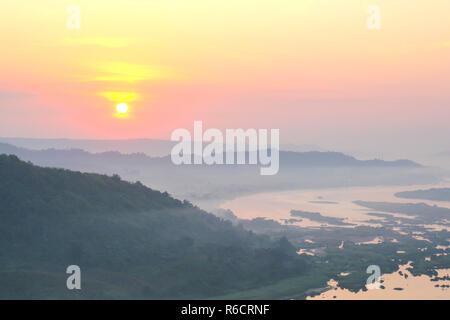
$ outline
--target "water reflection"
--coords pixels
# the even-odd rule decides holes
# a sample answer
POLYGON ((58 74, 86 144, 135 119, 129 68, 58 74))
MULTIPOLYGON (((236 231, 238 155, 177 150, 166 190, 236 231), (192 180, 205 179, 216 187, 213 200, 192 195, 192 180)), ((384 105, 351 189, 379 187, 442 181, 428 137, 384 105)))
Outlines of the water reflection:
POLYGON ((400 266, 398 271, 390 274, 381 275, 382 285, 382 289, 373 289, 365 291, 360 291, 355 293, 345 289, 338 288, 338 282, 332 279, 328 282, 328 289, 319 295, 306 298, 309 300, 332 299, 354 300, 377 299, 415 299, 446 300, 450 299, 450 280, 436 280, 439 278, 450 277, 450 269, 442 269, 436 270, 439 274, 435 277, 431 277, 426 275, 414 276, 408 270, 411 266, 411 261, 407 264, 400 266))
MULTIPOLYGON (((230 209, 238 217, 242 219, 251 219, 263 217, 281 222, 285 219, 290 219, 290 210, 300 210, 312 212, 319 212, 325 216, 340 218, 344 218, 344 222, 360 225, 367 225, 380 227, 383 225, 375 223, 377 220, 382 221, 382 217, 370 216, 366 214, 376 211, 364 208, 352 202, 356 200, 403 203, 420 202, 433 206, 433 205, 450 208, 450 202, 444 201, 436 201, 395 198, 394 194, 401 191, 406 191, 436 187, 450 187, 448 183, 440 186, 431 185, 395 186, 359 187, 301 190, 263 193, 242 197, 225 202, 220 207, 224 209, 230 209)), ((295 225, 306 227, 319 227, 327 224, 303 218, 301 222, 294 222, 295 225)), ((449 226, 437 225, 426 225, 425 227, 435 231, 444 230, 450 231, 449 226)), ((390 213, 393 217, 414 219, 414 217, 403 214, 390 213)))

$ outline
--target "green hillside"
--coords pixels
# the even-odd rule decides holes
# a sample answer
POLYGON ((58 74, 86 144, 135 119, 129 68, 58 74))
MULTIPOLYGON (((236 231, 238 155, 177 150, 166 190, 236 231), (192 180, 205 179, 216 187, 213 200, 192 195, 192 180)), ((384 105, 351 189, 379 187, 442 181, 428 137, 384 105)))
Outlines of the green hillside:
POLYGON ((232 293, 274 283, 285 278, 304 274, 309 267, 306 258, 295 255, 295 248, 285 239, 273 242, 266 237, 260 236, 234 226, 188 203, 177 200, 164 193, 147 188, 140 183, 123 182, 118 176, 109 176, 76 172, 60 169, 38 167, 20 160, 15 156, 0 155, 0 298, 35 298, 39 299, 68 298, 96 299, 111 298, 147 299, 158 298, 204 298, 232 293), (73 264, 79 265, 82 273, 82 289, 70 291, 66 287, 66 267, 73 264))

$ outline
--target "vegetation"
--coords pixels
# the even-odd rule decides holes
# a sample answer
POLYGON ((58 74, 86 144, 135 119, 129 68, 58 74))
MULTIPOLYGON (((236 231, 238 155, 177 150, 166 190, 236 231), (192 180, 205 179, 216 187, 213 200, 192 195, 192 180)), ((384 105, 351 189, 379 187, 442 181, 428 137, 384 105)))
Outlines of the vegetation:
POLYGON ((252 288, 304 273, 309 268, 306 258, 296 254, 296 249, 284 238, 275 241, 234 226, 230 223, 192 206, 189 202, 176 200, 167 194, 147 188, 140 183, 128 183, 115 176, 81 173, 61 169, 43 168, 21 161, 15 156, 0 155, 0 281, 0 298, 95 298, 203 298, 252 288), (82 290, 69 291, 66 287, 66 267, 73 264, 79 265, 82 271, 82 290))
POLYGON ((122 181, 118 175, 111 176, 83 173, 60 169, 38 167, 20 160, 15 156, 0 155, 0 292, 0 298, 47 299, 59 298, 70 299, 171 299, 176 298, 301 299, 325 290, 327 281, 332 278, 338 281, 339 286, 355 292, 364 289, 368 275, 365 271, 369 265, 379 265, 383 274, 394 272, 400 265, 411 261, 414 275, 426 274, 435 277, 437 268, 448 268, 450 263, 447 246, 450 233, 445 230, 439 231, 427 230, 423 222, 447 224, 448 209, 418 204, 400 204, 356 201, 361 205, 385 213, 368 213, 374 220, 366 221, 383 227, 365 226, 337 227, 344 222, 317 213, 292 211, 302 218, 335 224, 318 228, 301 228, 288 221, 284 224, 263 218, 240 220, 229 209, 218 213, 222 218, 214 216, 185 201, 176 200, 166 193, 150 189, 141 184, 122 181), (74 264, 80 266, 82 271, 82 290, 71 290, 66 289, 66 267, 74 264), (383 239, 381 244, 363 243, 375 237, 383 239), (313 252, 313 256, 296 254, 300 248, 313 252), (386 212, 403 212, 411 218, 395 216, 386 212))

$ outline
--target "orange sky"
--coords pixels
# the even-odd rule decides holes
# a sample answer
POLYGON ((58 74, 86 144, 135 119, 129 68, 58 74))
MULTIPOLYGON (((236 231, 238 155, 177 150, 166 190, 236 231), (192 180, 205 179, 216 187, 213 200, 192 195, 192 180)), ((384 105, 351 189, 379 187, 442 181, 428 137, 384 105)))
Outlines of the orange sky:
POLYGON ((369 143, 401 143, 413 138, 419 143, 445 147, 450 133, 450 2, 446 0, 387 0, 383 1, 287 0, 256 1, 250 0, 199 0, 105 1, 17 0, 2 3, 0 66, 0 107, 2 111, 0 122, 0 136, 91 138, 169 138, 172 131, 180 127, 191 128, 193 120, 202 120, 206 127, 231 128, 280 128, 281 139, 286 143, 315 143, 329 148, 356 147, 369 143), (370 4, 381 7, 381 30, 369 30, 366 25, 369 14, 365 11, 370 4), (81 11, 80 29, 68 29, 66 7, 77 4, 81 11), (114 107, 120 102, 127 102, 130 108, 127 117, 117 117, 114 107))

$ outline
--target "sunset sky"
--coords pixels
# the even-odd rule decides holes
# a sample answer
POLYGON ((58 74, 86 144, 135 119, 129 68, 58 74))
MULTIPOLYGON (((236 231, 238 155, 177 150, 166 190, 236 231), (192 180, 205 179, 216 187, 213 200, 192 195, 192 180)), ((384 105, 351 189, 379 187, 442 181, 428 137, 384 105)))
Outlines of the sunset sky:
POLYGON ((192 128, 193 120, 202 120, 205 127, 228 128, 279 128, 282 143, 315 144, 329 149, 376 148, 391 150, 398 148, 432 150, 450 148, 450 0, 375 0, 371 1, 357 0, 257 0, 148 0, 107 1, 77 0, 17 0, 2 2, 0 66, 0 137, 123 139, 132 138, 168 139, 175 128, 192 128), (381 30, 369 30, 366 25, 369 4, 381 7, 381 30), (80 29, 69 29, 66 24, 70 15, 66 10, 71 4, 81 8, 80 29), (129 109, 127 116, 118 116, 115 107, 120 102, 128 103, 129 109))

